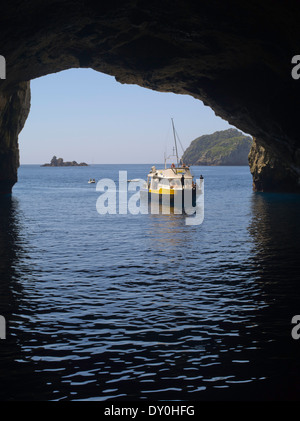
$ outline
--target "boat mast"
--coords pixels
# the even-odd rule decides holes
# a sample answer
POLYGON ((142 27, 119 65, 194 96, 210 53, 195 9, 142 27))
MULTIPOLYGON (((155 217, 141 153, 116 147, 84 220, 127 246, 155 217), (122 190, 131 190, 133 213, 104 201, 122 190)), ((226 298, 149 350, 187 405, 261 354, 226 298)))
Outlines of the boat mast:
POLYGON ((177 147, 176 136, 175 129, 174 125, 173 118, 171 118, 172 122, 173 132, 175 144, 176 154, 177 162, 177 166, 179 166, 178 152, 177 147))

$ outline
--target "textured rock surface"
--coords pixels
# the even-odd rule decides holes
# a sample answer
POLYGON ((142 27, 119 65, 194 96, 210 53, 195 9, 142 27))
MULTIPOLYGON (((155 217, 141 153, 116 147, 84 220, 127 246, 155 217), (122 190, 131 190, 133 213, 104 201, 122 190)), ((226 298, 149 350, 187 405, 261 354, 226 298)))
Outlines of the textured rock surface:
POLYGON ((23 82, 18 85, 15 90, 11 93, 0 94, 0 194, 6 194, 11 192, 11 188, 17 180, 17 170, 19 166, 18 134, 22 129, 27 118, 30 108, 30 82, 23 82))
POLYGON ((253 177, 253 187, 255 191, 268 192, 300 192, 300 158, 299 149, 297 154, 292 154, 289 149, 278 145, 276 149, 273 144, 269 144, 260 139, 254 139, 248 158, 251 172, 253 177))
MULTIPOLYGON (((250 0, 243 2, 236 0, 221 1, 213 0, 192 1, 188 0, 159 1, 127 0, 79 0, 75 1, 57 0, 29 0, 25 2, 13 0, 1 4, 0 25, 0 52, 7 60, 7 80, 0 80, 1 99, 11 97, 13 92, 18 103, 19 84, 40 76, 74 67, 88 67, 113 75, 122 83, 133 83, 156 90, 192 95, 212 107, 216 114, 257 139, 250 160, 256 188, 276 190, 278 173, 282 174, 281 190, 298 186, 298 168, 299 144, 298 108, 300 93, 300 82, 291 78, 291 58, 299 53, 300 37, 299 25, 300 9, 297 2, 282 3, 278 0, 250 0), (281 151, 285 152, 285 164, 281 165, 281 151), (264 176, 268 177, 268 183, 264 183, 264 176), (289 184, 285 185, 284 178, 289 184)), ((7 120, 1 117, 4 127, 1 133, 8 130, 16 136, 21 124, 16 128, 15 123, 23 120, 25 107, 19 106, 22 118, 11 119, 9 129, 7 120)), ((16 147, 16 139, 8 145, 7 141, 0 137, 1 150, 9 151, 16 147)), ((13 174, 16 163, 17 154, 15 149, 8 161, 13 163, 7 174, 13 174)), ((16 179, 15 173, 11 178, 11 185, 16 179)))

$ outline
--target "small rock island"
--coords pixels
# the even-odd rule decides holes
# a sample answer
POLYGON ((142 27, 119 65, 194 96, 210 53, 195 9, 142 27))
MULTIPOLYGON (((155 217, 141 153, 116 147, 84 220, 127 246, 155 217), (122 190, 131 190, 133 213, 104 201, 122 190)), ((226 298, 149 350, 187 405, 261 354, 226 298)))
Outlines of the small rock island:
POLYGON ((58 158, 55 156, 53 156, 53 157, 50 162, 51 163, 47 163, 40 166, 45 167, 57 167, 76 166, 88 166, 88 164, 84 162, 80 163, 78 163, 75 161, 68 161, 64 162, 63 158, 58 158))

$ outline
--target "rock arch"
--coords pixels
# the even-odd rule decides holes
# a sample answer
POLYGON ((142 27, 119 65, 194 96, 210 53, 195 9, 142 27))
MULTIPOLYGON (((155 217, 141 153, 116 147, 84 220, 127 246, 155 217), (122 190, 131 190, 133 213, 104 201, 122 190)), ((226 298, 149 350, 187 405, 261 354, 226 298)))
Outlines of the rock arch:
POLYGON ((18 135, 26 120, 30 106, 30 79, 70 68, 88 67, 115 76, 118 81, 125 83, 133 83, 156 90, 190 95, 201 100, 229 123, 254 136, 254 143, 249 157, 254 189, 261 191, 300 191, 300 142, 298 132, 298 106, 300 95, 300 81, 293 79, 291 75, 293 56, 299 53, 300 38, 298 26, 300 12, 297 2, 292 1, 284 5, 278 0, 251 0, 244 2, 233 0, 222 2, 215 0, 194 1, 190 0, 154 0, 150 1, 138 0, 53 0, 20 2, 12 0, 1 6, 0 25, 0 53, 6 60, 6 79, 0 79, 0 193, 9 193, 17 178, 18 158, 18 135))

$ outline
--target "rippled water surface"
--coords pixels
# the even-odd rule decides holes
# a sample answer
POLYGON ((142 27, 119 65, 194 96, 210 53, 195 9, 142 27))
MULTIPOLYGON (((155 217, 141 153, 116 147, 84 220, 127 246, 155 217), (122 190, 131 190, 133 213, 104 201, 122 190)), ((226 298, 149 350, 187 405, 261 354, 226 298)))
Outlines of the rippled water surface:
POLYGON ((99 215, 96 210, 97 192, 95 186, 87 183, 89 177, 118 179, 118 170, 128 170, 128 178, 146 177, 149 165, 104 165, 78 168, 42 168, 38 166, 22 166, 11 200, 2 200, 0 214, 0 313, 7 319, 7 339, 0 341, 0 400, 140 400, 289 399, 300 395, 299 365, 300 343, 291 337, 292 316, 300 313, 299 263, 300 259, 300 200, 298 195, 258 194, 252 193, 250 173, 248 167, 219 167, 193 168, 195 176, 203 173, 205 180, 205 217, 202 225, 186 226, 184 215, 99 215))

